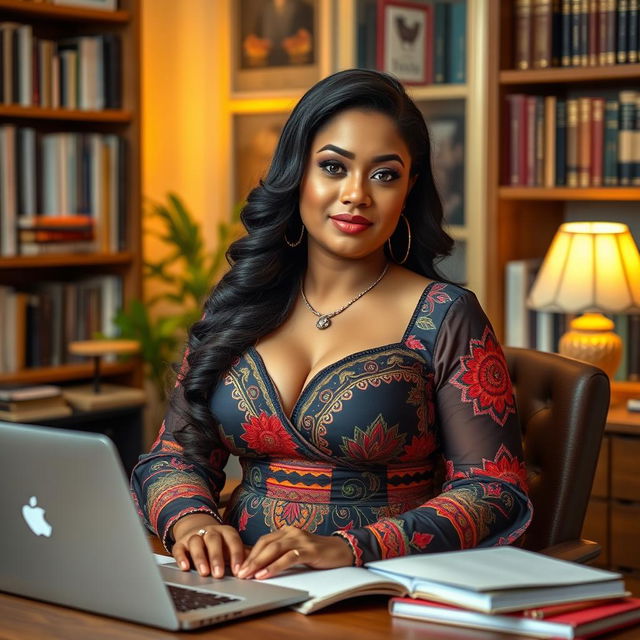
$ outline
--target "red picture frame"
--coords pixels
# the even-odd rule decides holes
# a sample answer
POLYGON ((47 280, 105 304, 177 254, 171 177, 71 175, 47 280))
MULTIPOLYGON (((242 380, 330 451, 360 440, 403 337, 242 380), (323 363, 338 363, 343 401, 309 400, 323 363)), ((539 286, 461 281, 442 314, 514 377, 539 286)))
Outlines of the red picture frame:
POLYGON ((378 69, 393 74, 403 83, 409 85, 429 84, 433 82, 433 6, 405 0, 378 0, 377 15, 377 41, 376 62, 378 69))

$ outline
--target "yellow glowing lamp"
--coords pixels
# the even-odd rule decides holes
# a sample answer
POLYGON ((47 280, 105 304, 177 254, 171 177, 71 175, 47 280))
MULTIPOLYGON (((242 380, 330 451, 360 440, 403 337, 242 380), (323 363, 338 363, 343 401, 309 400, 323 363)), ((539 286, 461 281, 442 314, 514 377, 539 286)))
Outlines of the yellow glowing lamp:
POLYGON ((601 313, 621 314, 640 311, 640 255, 627 225, 620 223, 596 222, 570 222, 560 226, 545 257, 528 299, 529 307, 543 311, 583 314, 571 321, 569 331, 562 336, 559 346, 560 354, 596 364, 612 377, 619 364, 622 351, 622 341, 613 331, 613 322, 601 313))

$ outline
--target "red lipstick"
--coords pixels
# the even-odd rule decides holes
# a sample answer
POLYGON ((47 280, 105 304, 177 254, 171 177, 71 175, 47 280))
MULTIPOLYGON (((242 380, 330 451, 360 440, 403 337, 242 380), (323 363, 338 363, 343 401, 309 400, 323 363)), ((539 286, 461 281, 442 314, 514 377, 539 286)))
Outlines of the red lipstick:
POLYGON ((351 234, 357 234, 366 230, 372 223, 364 217, 357 214, 342 213, 340 214, 332 215, 330 218, 335 226, 344 233, 351 234))

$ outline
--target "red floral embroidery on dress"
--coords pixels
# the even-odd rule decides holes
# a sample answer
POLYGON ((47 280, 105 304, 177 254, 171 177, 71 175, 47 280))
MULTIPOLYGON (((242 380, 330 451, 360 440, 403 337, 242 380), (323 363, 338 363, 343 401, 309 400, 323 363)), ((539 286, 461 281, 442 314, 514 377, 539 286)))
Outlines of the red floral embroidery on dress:
POLYGON ((252 416, 250 422, 241 424, 245 432, 239 437, 246 442, 253 451, 264 454, 277 454, 283 457, 291 456, 295 457, 297 454, 296 446, 291 436, 286 430, 280 420, 275 416, 270 416, 263 412, 257 416, 252 416))
POLYGON ((422 461, 436 449, 436 443, 435 436, 432 431, 413 437, 409 445, 405 445, 403 454, 400 458, 400 460, 405 461, 413 460, 422 461))
POLYGON ((243 509, 240 516, 238 520, 238 531, 242 531, 246 530, 248 521, 250 517, 250 515, 245 507, 243 509))
POLYGON ((183 471, 188 470, 193 470, 195 465, 185 463, 176 458, 171 458, 170 463, 169 463, 172 468, 183 471))
POLYGON ((460 356, 460 367, 456 374, 450 379, 450 383, 462 391, 461 398, 463 402, 472 403, 474 415, 489 415, 499 426, 504 426, 510 414, 515 414, 515 402, 506 364, 503 353, 490 328, 486 326, 481 340, 474 339, 470 340, 470 355, 460 356))
POLYGON ((421 550, 424 550, 434 538, 433 534, 426 533, 422 533, 414 532, 411 538, 411 545, 421 550))
POLYGON ((413 335, 411 335, 405 340, 405 344, 409 349, 420 350, 425 350, 425 347, 421 341, 413 335))
POLYGON ((152 445, 151 450, 155 450, 158 445, 159 445, 163 438, 163 436, 166 430, 166 426, 164 421, 163 421, 159 430, 156 438, 152 445))
POLYGON ((342 436, 343 443, 340 448, 346 456, 354 460, 383 462, 397 456, 407 434, 398 434, 399 424, 389 428, 382 416, 378 415, 374 422, 365 430, 355 427, 353 439, 342 436))
POLYGON ((457 479, 462 479, 470 477, 462 471, 456 471, 454 464, 452 460, 446 460, 445 467, 446 465, 446 481, 451 481, 457 479))
POLYGON ((447 283, 433 283, 426 296, 422 309, 423 312, 432 313, 436 304, 443 304, 451 301, 450 295, 444 291, 447 286, 447 283))
POLYGON ((377 540, 380 550, 381 559, 389 558, 407 555, 409 551, 407 547, 409 542, 403 530, 403 522, 398 519, 382 519, 377 522, 367 526, 377 540))
POLYGON ((472 472, 478 475, 490 476, 501 479, 516 485, 525 492, 527 491, 527 481, 526 466, 524 462, 511 454, 504 444, 502 444, 493 460, 482 459, 482 469, 473 467, 472 472))

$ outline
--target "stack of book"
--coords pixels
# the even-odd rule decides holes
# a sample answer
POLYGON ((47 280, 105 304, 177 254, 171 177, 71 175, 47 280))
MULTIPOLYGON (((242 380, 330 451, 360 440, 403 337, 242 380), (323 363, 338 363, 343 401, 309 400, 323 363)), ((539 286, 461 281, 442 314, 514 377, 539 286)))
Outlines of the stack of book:
POLYGON ((396 558, 367 563, 366 568, 347 567, 322 571, 295 568, 280 576, 265 581, 277 585, 308 590, 310 599, 292 608, 301 613, 310 614, 331 604, 356 596, 376 594, 390 595, 389 608, 391 615, 453 625, 547 637, 585 637, 640 622, 640 599, 630 598, 620 574, 580 565, 511 547, 488 548, 396 558))
POLYGON ((15 422, 28 422, 71 415, 72 410, 63 397, 61 388, 54 385, 34 386, 22 387, 8 386, 0 387, 0 419, 15 422))

